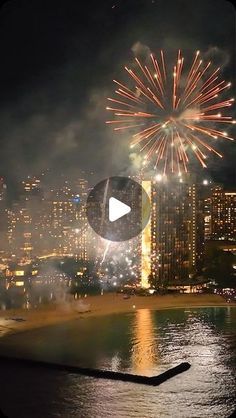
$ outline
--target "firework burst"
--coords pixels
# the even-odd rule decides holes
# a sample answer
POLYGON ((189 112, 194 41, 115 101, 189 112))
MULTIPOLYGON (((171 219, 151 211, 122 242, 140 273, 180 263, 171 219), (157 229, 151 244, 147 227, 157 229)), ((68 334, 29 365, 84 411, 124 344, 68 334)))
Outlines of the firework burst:
POLYGON ((145 64, 135 57, 135 69, 125 67, 131 82, 129 86, 113 80, 116 85, 116 96, 107 100, 111 103, 106 109, 114 114, 114 119, 105 122, 112 125, 115 131, 127 131, 131 136, 131 148, 137 147, 143 154, 143 166, 153 164, 154 169, 161 167, 164 175, 168 172, 187 172, 189 163, 194 156, 202 166, 206 168, 206 163, 209 153, 213 153, 222 158, 222 156, 215 147, 220 139, 234 140, 226 131, 219 129, 224 124, 236 123, 232 118, 221 113, 233 104, 234 98, 220 100, 221 95, 230 88, 232 84, 220 79, 220 68, 211 70, 211 62, 204 64, 200 56, 200 51, 196 52, 192 64, 186 73, 184 69, 184 59, 179 49, 175 65, 169 73, 164 54, 162 50, 158 59, 152 53, 145 64))

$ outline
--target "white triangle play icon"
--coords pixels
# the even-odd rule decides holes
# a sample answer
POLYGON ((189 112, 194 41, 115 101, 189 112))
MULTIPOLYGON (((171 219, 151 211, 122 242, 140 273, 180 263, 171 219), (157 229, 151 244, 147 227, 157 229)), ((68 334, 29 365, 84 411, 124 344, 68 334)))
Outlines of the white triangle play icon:
POLYGON ((125 215, 131 212, 131 207, 127 205, 119 200, 113 197, 109 198, 109 221, 112 222, 113 222, 119 219, 125 215))

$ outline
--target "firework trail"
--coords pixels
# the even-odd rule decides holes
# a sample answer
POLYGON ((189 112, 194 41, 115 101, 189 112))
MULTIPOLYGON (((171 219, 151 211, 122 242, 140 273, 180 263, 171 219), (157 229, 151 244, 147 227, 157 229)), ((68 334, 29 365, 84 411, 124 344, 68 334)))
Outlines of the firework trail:
POLYGON ((187 73, 184 72, 184 59, 179 49, 177 59, 171 72, 167 68, 164 52, 160 51, 160 57, 156 58, 152 53, 147 62, 143 63, 135 57, 136 69, 125 68, 133 84, 128 87, 118 81, 113 80, 117 87, 115 91, 116 97, 107 99, 113 106, 105 108, 114 114, 114 119, 106 122, 114 127, 114 131, 124 131, 133 132, 130 148, 138 146, 139 150, 144 154, 143 166, 154 163, 154 169, 161 166, 164 176, 167 172, 187 172, 189 163, 194 155, 202 166, 206 168, 206 161, 209 153, 213 153, 222 158, 215 146, 221 139, 233 140, 226 131, 222 130, 216 126, 224 124, 235 124, 236 122, 229 116, 222 115, 222 111, 231 106, 235 102, 233 98, 220 100, 220 96, 232 85, 224 80, 220 81, 220 68, 211 70, 211 62, 204 64, 200 57, 200 51, 196 52, 192 63, 187 73))
POLYGON ((100 229, 100 233, 102 232, 103 224, 104 226, 105 216, 105 211, 107 198, 107 194, 109 185, 109 179, 107 179, 105 188, 104 193, 104 195, 102 205, 102 211, 101 220, 100 229))
MULTIPOLYGON (((102 205, 102 210, 100 226, 100 233, 101 233, 104 223, 106 216, 105 210, 106 206, 107 196, 109 184, 109 179, 107 179, 105 189, 104 188, 104 193, 102 205)), ((99 259, 97 259, 96 265, 99 263, 100 263, 99 269, 99 272, 104 262, 110 246, 111 242, 109 241, 108 241, 105 248, 101 261, 99 262, 99 259)), ((101 239, 101 243, 102 242, 105 240, 101 239)))
POLYGON ((100 268, 105 261, 106 257, 106 256, 110 247, 111 243, 112 242, 108 241, 105 248, 102 259, 100 264, 100 268))

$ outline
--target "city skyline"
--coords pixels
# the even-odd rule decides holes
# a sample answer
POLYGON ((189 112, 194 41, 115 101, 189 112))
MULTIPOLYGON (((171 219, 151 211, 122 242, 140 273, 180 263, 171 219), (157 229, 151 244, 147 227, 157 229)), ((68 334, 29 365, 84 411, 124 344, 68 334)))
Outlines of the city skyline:
POLYGON ((20 198, 8 207, 6 205, 6 187, 3 181, 0 188, 1 234, 0 250, 2 259, 28 264, 37 259, 69 257, 86 262, 92 262, 94 271, 117 284, 134 279, 145 288, 150 287, 149 276, 157 278, 160 283, 189 282, 195 277, 201 277, 203 269, 207 242, 214 241, 219 243, 223 249, 231 248, 227 241, 234 243, 236 239, 236 189, 226 190, 220 185, 212 183, 204 178, 200 184, 194 175, 168 178, 157 175, 155 179, 139 180, 148 194, 151 204, 151 213, 149 223, 138 236, 123 243, 114 243, 101 239, 88 224, 86 213, 87 198, 91 187, 85 176, 72 181, 62 176, 60 186, 45 185, 42 178, 28 177, 21 182, 20 198))
MULTIPOLYGON (((33 7, 26 6, 19 9, 17 19, 12 11, 12 5, 8 2, 4 7, 3 27, 7 34, 4 43, 0 43, 3 64, 0 70, 0 140, 1 152, 0 157, 1 175, 7 180, 9 196, 14 200, 17 195, 17 181, 32 172, 37 176, 49 167, 56 176, 63 170, 68 177, 77 175, 78 168, 94 173, 95 182, 113 175, 133 175, 140 163, 135 154, 129 150, 129 135, 118 136, 113 134, 105 122, 107 118, 106 97, 113 94, 112 78, 122 79, 123 67, 130 64, 137 54, 144 55, 151 50, 155 53, 161 49, 165 49, 167 59, 174 57, 180 47, 183 51, 187 62, 191 62, 194 53, 200 49, 204 60, 211 60, 214 66, 222 66, 222 78, 232 82, 232 98, 235 90, 234 13, 229 2, 213 1, 205 2, 201 1, 194 5, 194 14, 188 1, 183 1, 183 16, 177 17, 184 20, 185 13, 191 17, 182 25, 176 25, 176 11, 169 1, 131 1, 126 4, 104 4, 93 8, 94 20, 86 28, 78 23, 74 18, 78 10, 75 4, 66 17, 58 8, 54 17, 55 31, 52 30, 52 21, 44 20, 44 32, 33 30, 34 14, 33 7), (119 23, 121 14, 125 14, 125 31, 119 23), (207 16, 214 7, 216 17, 210 21, 207 16), (10 31, 12 27, 19 32, 19 37, 13 38, 10 31), (93 34, 95 30, 100 33, 95 43, 93 34), (103 31, 100 34, 101 15, 104 22, 103 31), (136 19, 131 18, 135 6, 136 19), (65 28, 62 32, 56 30, 57 26, 65 28), (20 21, 26 23, 17 30, 20 21), (48 54, 53 44, 54 54, 48 54), (74 38, 80 39, 79 43, 75 43, 74 38), (12 51, 11 55, 7 54, 8 48, 12 51), (86 42, 82 41, 86 32, 86 42), (30 30, 31 36, 26 36, 30 30)), ((218 149, 224 155, 224 159, 209 158, 207 171, 197 167, 196 173, 224 185, 233 186, 235 177, 235 151, 232 143, 225 141, 218 149)), ((86 21, 90 14, 90 9, 85 9, 83 13, 79 10, 80 19, 86 21)), ((44 18, 44 3, 38 11, 39 21, 44 18)), ((230 113, 235 120, 235 109, 230 113)), ((235 128, 229 131, 234 137, 235 128)), ((55 9, 53 0, 49 7, 55 9)))

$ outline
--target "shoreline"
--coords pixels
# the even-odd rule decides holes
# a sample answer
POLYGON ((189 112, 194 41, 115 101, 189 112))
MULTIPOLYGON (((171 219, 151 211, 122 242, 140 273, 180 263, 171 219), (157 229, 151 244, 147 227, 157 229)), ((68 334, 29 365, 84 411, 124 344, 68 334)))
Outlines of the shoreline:
POLYGON ((186 294, 155 296, 132 296, 128 299, 123 299, 123 295, 113 293, 104 295, 92 296, 79 299, 70 303, 66 303, 48 305, 44 305, 37 308, 33 308, 29 310, 21 309, 13 309, 0 311, 0 339, 7 335, 13 334, 37 328, 45 327, 58 324, 77 319, 83 319, 100 316, 117 314, 134 312, 140 309, 160 310, 186 308, 187 309, 193 308, 214 307, 236 307, 236 303, 228 303, 219 295, 186 294), (79 301, 90 306, 90 312, 79 312, 78 307, 79 301))

